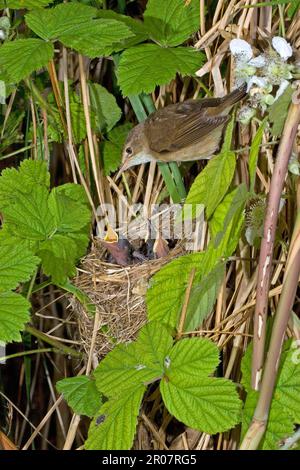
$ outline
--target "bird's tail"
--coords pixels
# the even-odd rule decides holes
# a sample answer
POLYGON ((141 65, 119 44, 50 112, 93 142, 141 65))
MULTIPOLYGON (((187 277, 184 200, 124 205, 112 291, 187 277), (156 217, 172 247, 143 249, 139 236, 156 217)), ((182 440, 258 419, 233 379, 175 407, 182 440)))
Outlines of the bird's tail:
POLYGON ((228 108, 239 102, 242 98, 244 98, 247 93, 247 86, 248 85, 244 84, 243 85, 237 88, 227 95, 222 98, 222 107, 227 108, 228 108))

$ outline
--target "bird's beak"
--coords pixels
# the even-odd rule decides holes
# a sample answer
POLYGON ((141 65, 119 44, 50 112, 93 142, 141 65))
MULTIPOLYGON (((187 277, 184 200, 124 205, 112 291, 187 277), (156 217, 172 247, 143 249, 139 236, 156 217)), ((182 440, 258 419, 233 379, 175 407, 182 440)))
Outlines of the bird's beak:
POLYGON ((124 161, 121 166, 116 176, 115 181, 116 181, 120 178, 122 173, 127 170, 128 166, 127 162, 125 161, 124 161))

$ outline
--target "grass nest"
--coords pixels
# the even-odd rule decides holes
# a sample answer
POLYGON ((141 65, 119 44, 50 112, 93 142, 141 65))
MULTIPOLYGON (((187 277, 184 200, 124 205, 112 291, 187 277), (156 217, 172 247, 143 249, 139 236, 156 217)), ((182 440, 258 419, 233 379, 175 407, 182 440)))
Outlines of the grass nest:
POLYGON ((150 278, 166 264, 175 258, 185 254, 185 248, 180 244, 171 249, 167 255, 162 258, 140 262, 124 267, 107 261, 107 252, 98 240, 94 239, 91 251, 83 260, 77 271, 77 275, 74 281, 75 285, 83 291, 88 296, 99 314, 95 317, 88 313, 81 303, 73 297, 71 301, 71 307, 77 319, 80 344, 82 350, 88 354, 91 346, 95 320, 98 316, 97 334, 93 352, 98 360, 105 356, 116 344, 133 340, 142 326, 146 323, 147 318, 146 313, 145 296, 150 278))

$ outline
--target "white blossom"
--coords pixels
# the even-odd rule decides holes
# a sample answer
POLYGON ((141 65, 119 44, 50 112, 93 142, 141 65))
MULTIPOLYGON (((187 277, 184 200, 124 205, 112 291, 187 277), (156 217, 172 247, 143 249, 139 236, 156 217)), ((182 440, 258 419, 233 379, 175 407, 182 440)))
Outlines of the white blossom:
POLYGON ((272 38, 272 45, 273 47, 283 60, 285 61, 293 55, 293 53, 291 45, 282 37, 277 36, 272 38))
POLYGON ((265 66, 267 63, 266 57, 263 55, 259 55, 259 56, 252 58, 248 63, 248 64, 253 66, 257 68, 261 68, 265 66))
POLYGON ((240 39, 234 39, 230 41, 230 49, 233 56, 239 60, 243 62, 248 62, 253 57, 253 53, 252 49, 250 45, 247 41, 240 39))
POLYGON ((275 100, 273 101, 276 101, 284 92, 288 86, 289 84, 288 80, 283 80, 279 86, 279 87, 276 93, 275 100))
POLYGON ((5 40, 6 36, 5 31, 1 29, 0 30, 0 40, 5 40))

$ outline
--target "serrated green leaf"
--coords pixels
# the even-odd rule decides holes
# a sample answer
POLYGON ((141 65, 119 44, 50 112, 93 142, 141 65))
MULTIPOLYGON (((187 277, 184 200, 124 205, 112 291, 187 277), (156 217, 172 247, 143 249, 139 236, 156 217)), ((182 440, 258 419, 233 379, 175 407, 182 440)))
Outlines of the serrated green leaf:
POLYGON ((24 297, 19 294, 12 292, 2 292, 0 295, 0 341, 6 342, 17 341, 21 341, 21 337, 20 333, 24 328, 25 323, 29 322, 29 314, 30 304, 24 297))
POLYGON ((129 123, 122 124, 124 125, 117 126, 108 133, 107 137, 109 141, 104 141, 101 147, 102 151, 104 171, 106 176, 112 172, 116 171, 119 167, 121 163, 122 155, 122 150, 129 131, 133 126, 129 123))
POLYGON ((53 3, 54 0, 0 0, 0 8, 21 9, 31 9, 43 7, 53 3))
MULTIPOLYGON (((158 320, 165 324, 175 328, 177 325, 188 280, 192 269, 195 268, 200 272, 205 253, 194 253, 183 256, 169 263, 165 266, 156 274, 150 279, 150 286, 147 292, 146 298, 148 317, 150 321, 158 320)), ((197 280, 197 273, 194 279, 197 280)))
POLYGON ((199 68, 203 62, 203 54, 190 47, 163 48, 155 44, 145 44, 133 47, 123 52, 120 61, 117 73, 119 84, 121 88, 123 96, 139 94, 143 92, 148 93, 152 92, 157 85, 167 84, 179 73, 184 76, 187 75, 193 75, 199 68))
POLYGON ((250 150, 249 159, 249 166, 250 188, 250 192, 254 191, 255 180, 256 174, 256 170, 258 158, 260 146, 262 139, 264 130, 267 122, 267 118, 265 118, 260 125, 252 141, 250 150))
POLYGON ((206 209, 206 215, 208 219, 210 218, 217 207, 224 197, 232 181, 236 165, 235 153, 229 150, 220 153, 220 154, 212 158, 204 169, 197 177, 191 187, 186 199, 183 211, 185 214, 186 206, 189 205, 203 204, 206 209), (211 188, 210 192, 207 188, 211 188))
POLYGON ((299 402, 300 386, 300 371, 299 354, 295 353, 295 349, 291 348, 287 353, 283 355, 281 368, 275 389, 274 396, 274 401, 279 402, 284 409, 292 418, 295 423, 300 423, 300 406, 299 402))
POLYGON ((177 376, 174 374, 160 382, 160 389, 164 403, 169 412, 185 425, 209 434, 214 434, 228 430, 238 424, 240 420, 241 401, 239 399, 235 386, 231 381, 220 378, 207 378, 200 373, 191 377, 181 374, 177 376))
POLYGON ((53 217, 56 228, 59 233, 67 233, 74 231, 79 231, 90 223, 91 219, 91 213, 89 208, 86 204, 86 196, 82 186, 70 183, 65 185, 53 188, 49 196, 48 203, 49 211, 53 217), (77 198, 77 193, 75 198, 70 197, 74 192, 74 196, 77 191, 80 194, 81 200, 77 198))
POLYGON ((1 244, 0 249, 0 292, 7 291, 16 288, 20 282, 28 281, 35 270, 40 261, 37 257, 33 256, 31 252, 26 250, 22 245, 6 244, 1 244))
POLYGON ((89 22, 96 16, 97 10, 93 7, 76 2, 72 2, 68 3, 62 3, 50 9, 37 9, 25 15, 27 26, 39 36, 45 40, 58 39, 61 34, 66 34, 70 32, 74 34, 76 27, 84 23, 89 22))
POLYGON ((210 230, 215 242, 216 247, 226 232, 229 225, 236 216, 239 218, 247 200, 249 196, 246 185, 243 183, 226 195, 215 211, 211 219, 209 224, 210 230))
POLYGON ((3 209, 4 217, 4 222, 9 225, 12 234, 35 241, 42 241, 50 235, 54 228, 53 220, 48 208, 48 190, 42 186, 34 185, 31 190, 31 193, 23 194, 20 192, 16 192, 14 203, 8 206, 3 209))
POLYGON ((134 388, 142 384, 150 383, 160 378, 163 373, 164 360, 166 355, 172 347, 172 338, 167 329, 156 322, 152 322, 141 329, 137 342, 117 345, 101 362, 94 373, 98 389, 107 396, 114 396, 122 391, 134 388))
POLYGON ((198 0, 191 0, 188 5, 181 0, 164 0, 162 3, 161 0, 149 0, 144 15, 144 23, 150 34, 150 37, 164 46, 176 46, 182 43, 200 28, 200 9, 198 0))
POLYGON ((92 58, 110 55, 114 50, 114 45, 122 40, 124 40, 133 36, 133 34, 129 28, 124 24, 115 20, 109 19, 97 19, 89 22, 85 22, 76 26, 74 29, 60 34, 58 39, 66 46, 74 49, 82 54, 92 58))
POLYGON ((144 386, 141 385, 134 389, 129 390, 120 397, 110 399, 102 406, 91 424, 89 431, 88 438, 85 443, 85 449, 90 450, 127 450, 131 448, 136 430, 137 418, 145 390, 144 386))
POLYGON ((44 186, 48 189, 50 186, 50 174, 47 168, 46 161, 40 161, 36 160, 26 159, 21 162, 19 168, 20 177, 29 185, 39 185, 44 186))
POLYGON ((52 43, 46 42, 39 39, 30 38, 28 39, 19 39, 9 42, 3 44, 0 49, 0 76, 6 81, 10 83, 16 83, 27 77, 33 72, 47 66, 48 62, 53 58, 54 50, 52 43))
POLYGON ((95 116, 96 120, 96 124, 100 132, 104 131, 109 132, 116 124, 120 119, 122 114, 121 110, 117 104, 115 96, 108 92, 106 88, 96 83, 89 82, 89 89, 90 95, 91 107, 94 111, 95 116))
POLYGON ((194 284, 191 291, 184 327, 184 331, 191 331, 199 328, 204 320, 211 312, 215 303, 225 272, 225 264, 220 262, 213 270, 200 279, 199 283, 194 284))
POLYGON ((67 281, 67 277, 73 277, 76 273, 75 264, 78 258, 76 243, 66 235, 56 233, 51 238, 46 240, 41 243, 37 254, 42 260, 42 267, 45 274, 52 277, 54 283, 62 284, 67 281))
POLYGON ((124 15, 119 14, 111 10, 102 10, 97 10, 97 17, 105 19, 113 19, 125 24, 129 28, 133 35, 130 38, 121 40, 121 41, 114 44, 114 52, 118 52, 142 42, 143 42, 149 38, 149 34, 143 22, 124 15))
POLYGON ((288 111, 289 106, 291 102, 294 91, 290 84, 284 92, 274 103, 269 109, 269 121, 274 124, 271 129, 272 136, 279 136, 282 132, 288 111))
POLYGON ((66 378, 56 382, 56 387, 59 393, 62 393, 69 406, 73 409, 74 413, 91 417, 95 415, 102 403, 102 396, 95 385, 95 381, 87 376, 80 376, 76 377, 66 378))
POLYGON ((169 359, 167 367, 165 364, 165 373, 171 379, 175 373, 175 376, 190 377, 200 374, 207 377, 209 375, 215 370, 219 363, 219 351, 216 345, 211 340, 204 338, 186 338, 177 342, 173 347, 168 356, 169 359))

